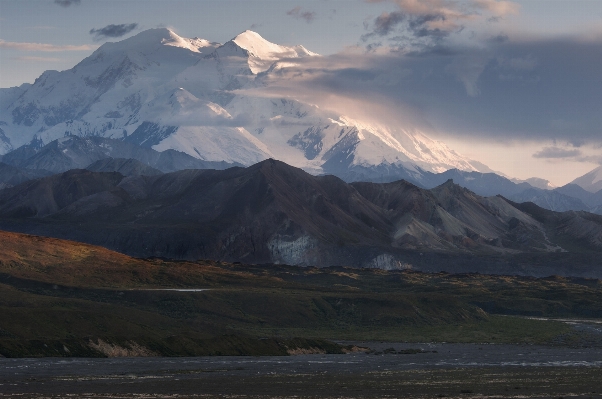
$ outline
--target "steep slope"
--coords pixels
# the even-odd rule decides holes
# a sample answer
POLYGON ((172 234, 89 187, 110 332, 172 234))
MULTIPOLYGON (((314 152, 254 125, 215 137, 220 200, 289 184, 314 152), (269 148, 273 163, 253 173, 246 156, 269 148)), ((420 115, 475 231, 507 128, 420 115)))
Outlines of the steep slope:
POLYGON ((571 184, 575 184, 588 191, 594 193, 602 190, 602 166, 601 166, 572 181, 571 184))
POLYGON ((572 251, 580 251, 587 250, 595 252, 599 252, 602 242, 602 215, 599 215, 581 211, 555 212, 541 208, 532 203, 517 204, 509 201, 511 205, 534 218, 545 226, 549 238, 557 243, 567 250, 572 251))
POLYGON ((576 184, 570 183, 566 185, 555 189, 556 192, 581 200, 585 204, 590 207, 596 207, 602 204, 602 189, 597 192, 593 193, 584 189, 576 184))

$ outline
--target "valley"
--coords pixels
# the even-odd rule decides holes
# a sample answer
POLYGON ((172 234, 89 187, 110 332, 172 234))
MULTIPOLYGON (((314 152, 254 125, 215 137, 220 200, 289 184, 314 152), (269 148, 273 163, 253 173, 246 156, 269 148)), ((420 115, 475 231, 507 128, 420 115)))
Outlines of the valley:
POLYGON ((600 338, 560 321, 532 319, 523 317, 602 319, 602 292, 600 280, 556 277, 542 278, 472 274, 423 273, 412 271, 386 271, 379 269, 321 268, 278 265, 251 265, 204 261, 178 262, 155 259, 137 259, 86 244, 12 233, 1 233, 3 242, 0 266, 0 353, 4 356, 107 356, 110 348, 131 354, 140 353, 168 356, 287 354, 287 348, 299 347, 340 354, 345 350, 330 340, 382 340, 394 342, 478 342, 600 346, 600 338))

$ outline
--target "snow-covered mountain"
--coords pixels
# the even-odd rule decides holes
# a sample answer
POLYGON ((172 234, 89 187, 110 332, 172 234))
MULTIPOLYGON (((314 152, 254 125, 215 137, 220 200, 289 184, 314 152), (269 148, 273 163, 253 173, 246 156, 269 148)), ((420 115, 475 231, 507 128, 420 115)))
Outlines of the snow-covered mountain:
POLYGON ((65 136, 98 136, 120 139, 159 151, 174 149, 205 161, 220 161, 249 165, 271 157, 314 173, 331 173, 347 176, 347 180, 355 180, 354 176, 391 180, 409 175, 418 176, 425 171, 440 172, 453 168, 466 171, 483 171, 483 165, 466 158, 412 126, 395 126, 367 121, 325 110, 296 98, 294 92, 283 98, 269 95, 269 85, 279 80, 276 71, 307 57, 320 57, 301 46, 288 47, 271 43, 253 31, 245 31, 224 45, 197 38, 182 38, 170 29, 150 29, 118 43, 106 43, 72 69, 60 72, 47 70, 33 83, 0 91, 0 155, 27 144, 35 138, 45 144, 65 136))
POLYGON ((572 181, 571 184, 575 184, 586 190, 590 192, 595 193, 602 190, 602 166, 600 166, 591 171, 584 175, 572 181))
POLYGON ((543 190, 553 190, 557 187, 548 180, 536 177, 534 177, 523 180, 515 178, 511 178, 510 180, 518 184, 523 183, 527 183, 533 187, 543 190))

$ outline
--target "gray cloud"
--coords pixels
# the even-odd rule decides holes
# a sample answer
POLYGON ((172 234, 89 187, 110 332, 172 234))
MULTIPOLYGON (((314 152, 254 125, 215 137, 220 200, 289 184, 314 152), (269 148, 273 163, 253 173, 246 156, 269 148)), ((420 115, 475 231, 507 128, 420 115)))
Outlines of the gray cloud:
POLYGON ((391 33, 398 25, 406 20, 406 15, 401 12, 392 12, 388 13, 383 13, 375 19, 374 24, 372 35, 385 36, 391 33))
POLYGON ((398 6, 397 11, 383 13, 377 17, 370 23, 365 23, 365 28, 370 31, 361 37, 364 42, 374 38, 378 39, 392 34, 402 38, 410 45, 420 47, 436 45, 449 35, 462 32, 465 28, 466 24, 470 24, 476 21, 497 22, 505 15, 518 13, 519 8, 517 4, 507 0, 466 0, 461 2, 445 0, 363 0, 370 3, 392 2, 398 6))
MULTIPOLYGON (((444 14, 411 15, 400 11, 385 12, 375 18, 372 24, 366 24, 365 26, 370 32, 362 36, 361 40, 365 42, 373 38, 382 38, 388 36, 393 33, 402 34, 388 39, 393 42, 398 41, 411 42, 412 38, 429 38, 436 41, 449 35, 450 31, 446 29, 435 27, 429 27, 431 23, 438 22, 445 24, 447 20, 444 14), (409 35, 409 37, 403 35, 409 35)), ((455 30, 462 28, 454 25, 455 30)))
POLYGON ((137 28, 138 24, 136 23, 129 24, 122 24, 114 25, 116 24, 111 24, 99 29, 92 29, 88 32, 93 36, 94 40, 100 40, 104 38, 115 38, 123 36, 129 33, 137 28))
POLYGON ((310 23, 315 19, 317 15, 315 12, 311 11, 303 11, 301 7, 297 6, 292 9, 288 11, 287 12, 286 14, 296 19, 302 19, 306 21, 304 22, 310 23))
POLYGON ((79 5, 81 2, 81 0, 54 0, 54 3, 63 7, 68 7, 72 5, 79 5))
POLYGON ((582 155, 582 151, 575 149, 568 149, 556 147, 544 147, 543 149, 533 154, 533 158, 548 158, 552 159, 565 158, 571 158, 576 157, 582 155))
POLYGON ((411 113, 423 115, 430 125, 441 133, 460 138, 479 138, 498 141, 525 140, 529 141, 552 140, 583 145, 602 144, 602 114, 599 109, 602 102, 602 41, 563 38, 558 39, 488 42, 479 49, 446 45, 430 46, 421 51, 390 52, 382 42, 369 53, 358 47, 355 52, 326 57, 314 57, 293 60, 299 66, 286 68, 274 75, 279 80, 276 84, 283 86, 282 93, 302 90, 308 101, 322 106, 321 99, 336 94, 342 102, 370 98, 370 102, 393 115, 400 109, 410 109, 411 113))

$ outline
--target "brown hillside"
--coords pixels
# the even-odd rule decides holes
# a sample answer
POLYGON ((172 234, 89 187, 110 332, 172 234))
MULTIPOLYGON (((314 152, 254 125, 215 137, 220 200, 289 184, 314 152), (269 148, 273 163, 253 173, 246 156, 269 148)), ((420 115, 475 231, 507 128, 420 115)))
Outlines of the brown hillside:
POLYGON ((14 277, 34 280, 43 282, 73 286, 103 288, 117 288, 153 286, 188 286, 198 284, 206 285, 211 284, 204 276, 218 273, 222 275, 229 273, 213 266, 211 262, 190 263, 186 262, 167 262, 160 260, 145 260, 133 258, 101 247, 66 240, 0 231, 0 273, 8 274, 14 277), (202 268, 202 273, 198 272, 202 268))

